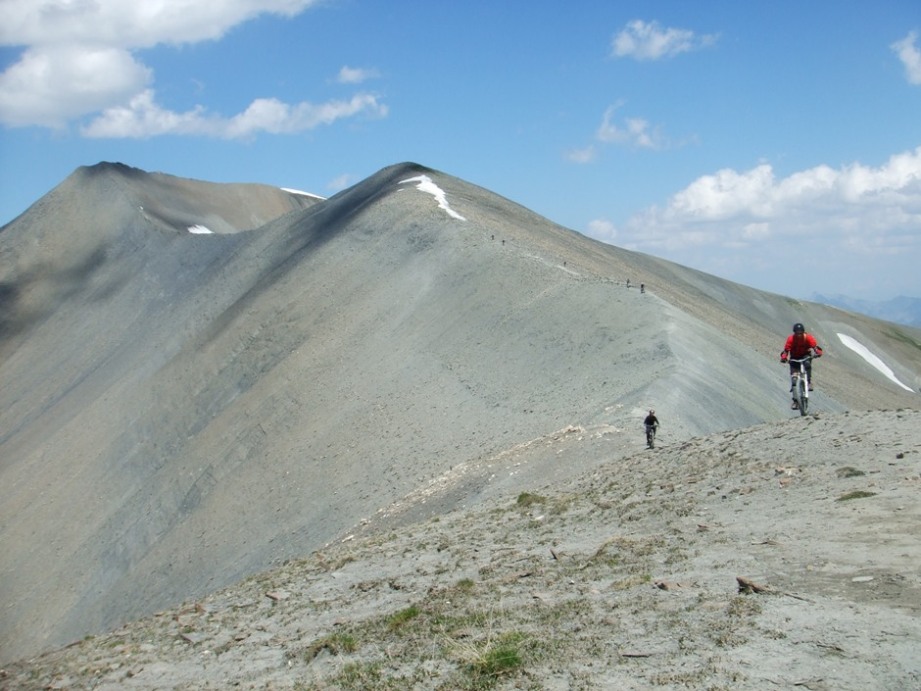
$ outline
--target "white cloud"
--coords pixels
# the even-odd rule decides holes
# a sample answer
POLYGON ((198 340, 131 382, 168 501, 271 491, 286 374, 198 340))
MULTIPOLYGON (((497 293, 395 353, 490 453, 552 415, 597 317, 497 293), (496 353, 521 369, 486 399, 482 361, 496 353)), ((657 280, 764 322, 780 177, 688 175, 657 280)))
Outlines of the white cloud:
POLYGON ((579 164, 584 164, 592 162, 596 158, 597 154, 596 148, 590 144, 589 146, 579 149, 571 149, 565 153, 565 158, 571 162, 579 164))
POLYGON ((331 191, 337 192, 347 188, 359 179, 357 176, 349 173, 345 173, 338 176, 329 182, 326 187, 331 191))
POLYGON ((663 208, 654 207, 636 216, 628 223, 638 239, 644 235, 675 248, 685 243, 698 244, 702 228, 718 243, 797 237, 805 232, 850 239, 853 246, 887 252, 887 243, 877 241, 887 236, 895 240, 899 235, 921 232, 921 146, 914 150, 893 156, 882 166, 874 168, 857 163, 837 169, 822 164, 778 180, 771 165, 764 163, 744 172, 726 169, 699 178, 673 196, 663 208))
POLYGON ((596 219, 588 222, 588 234, 595 238, 605 242, 612 243, 616 239, 618 234, 615 225, 610 221, 606 219, 596 219))
MULTIPOLYGON (((290 105, 273 98, 255 99, 244 112, 230 117, 209 114, 203 105, 181 113, 162 109, 149 87, 153 80, 152 71, 138 60, 133 51, 161 44, 179 44, 220 39, 230 28, 263 14, 294 16, 319 0, 160 0, 156 2, 126 2, 122 0, 1 0, 0 5, 0 46, 26 47, 19 60, 0 74, 0 122, 9 126, 35 125, 60 128, 75 119, 97 114, 80 132, 89 137, 148 137, 166 134, 202 135, 229 138, 250 136, 258 132, 293 133, 361 114, 385 117, 388 109, 371 94, 355 94, 351 99, 317 104, 305 102, 290 105)), ((344 68, 338 77, 350 84, 371 77, 373 72, 344 68)))
POLYGON ((707 35, 697 36, 692 30, 673 28, 662 28, 657 21, 647 22, 635 20, 628 23, 612 40, 612 54, 617 57, 629 57, 639 60, 656 60, 695 50, 712 44, 716 41, 717 35, 707 35))
POLYGON ((672 197, 666 213, 670 216, 688 219, 698 219, 717 220, 735 217, 741 213, 747 213, 756 218, 766 216, 771 199, 770 191, 774 183, 772 168, 768 165, 761 165, 742 174, 728 168, 714 174, 703 176, 672 197))
POLYGON ((654 128, 643 118, 624 118, 620 125, 614 121, 614 114, 622 107, 623 103, 617 103, 607 108, 604 114, 602 122, 596 133, 596 139, 603 143, 629 145, 637 148, 660 149, 667 145, 658 128, 654 128))
POLYGON ((921 84, 921 51, 916 44, 917 40, 917 33, 912 31, 904 38, 891 44, 891 48, 898 56, 905 68, 907 78, 910 83, 915 84, 921 84))
POLYGON ((197 135, 230 139, 250 137, 258 133, 284 134, 308 130, 347 117, 363 114, 380 117, 386 116, 388 109, 371 94, 357 94, 347 101, 334 101, 322 104, 301 103, 290 105, 274 99, 257 99, 243 112, 231 118, 209 115, 201 106, 181 114, 166 110, 155 104, 153 92, 146 90, 132 99, 128 105, 108 108, 81 131, 85 136, 95 138, 142 138, 167 134, 182 135, 197 135))
POLYGON ((231 119, 222 135, 234 138, 248 135, 260 131, 264 131, 276 134, 289 133, 312 129, 318 126, 331 124, 339 119, 353 116, 364 113, 372 116, 383 117, 387 115, 388 110, 386 106, 379 103, 376 97, 370 94, 357 94, 347 101, 336 100, 321 104, 314 104, 303 102, 292 106, 273 99, 260 99, 253 102, 245 112, 231 119))
POLYGON ((20 60, 0 75, 0 121, 12 126, 39 125, 58 128, 64 126, 68 120, 107 106, 114 102, 129 98, 145 87, 151 78, 150 70, 133 59, 129 52, 117 48, 65 45, 26 50, 20 60))
POLYGON ((379 77, 378 70, 362 68, 355 68, 344 66, 339 71, 337 78, 337 82, 344 84, 357 84, 372 79, 379 77))
MULTIPOLYGON (((916 281, 917 272, 909 268, 921 254, 921 147, 892 156, 878 168, 857 163, 837 168, 821 165, 780 178, 767 162, 745 171, 726 169, 701 177, 671 197, 663 207, 651 207, 633 216, 618 228, 618 245, 655 255, 752 285, 756 276, 763 273, 763 280, 795 270, 811 274, 823 273, 831 281, 845 282, 837 292, 846 292, 847 282, 872 273, 876 282, 903 280, 916 281)), ((797 289, 788 287, 785 294, 795 294, 797 289)), ((607 240, 605 233, 596 234, 599 239, 607 240)))
POLYGON ((128 48, 145 48, 160 44, 178 44, 218 39, 233 27, 265 13, 292 17, 313 4, 318 0, 209 0, 203 3, 192 0, 159 0, 155 2, 128 2, 121 0, 4 0, 0 5, 0 44, 11 46, 49 46, 63 43, 128 48))
MULTIPOLYGON (((624 101, 619 101, 606 109, 601 122, 594 135, 595 142, 605 145, 616 145, 641 149, 660 150, 683 145, 688 142, 673 143, 662 132, 660 127, 651 125, 645 118, 633 117, 614 118, 618 112, 624 105, 624 101)), ((578 164, 587 164, 596 160, 599 154, 599 146, 592 144, 582 148, 573 148, 564 153, 566 160, 578 164)))

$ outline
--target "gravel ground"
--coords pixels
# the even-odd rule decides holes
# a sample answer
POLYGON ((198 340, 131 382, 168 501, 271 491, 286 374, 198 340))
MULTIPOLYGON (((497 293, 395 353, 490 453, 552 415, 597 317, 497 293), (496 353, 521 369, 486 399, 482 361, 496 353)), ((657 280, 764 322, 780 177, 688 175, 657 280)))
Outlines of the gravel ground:
POLYGON ((499 491, 472 510, 451 512, 412 523, 407 516, 457 483, 448 478, 335 544, 234 586, 37 658, 8 665, 0 673, 0 687, 12 689, 394 689, 797 688, 820 689, 907 689, 921 685, 921 570, 921 543, 916 535, 921 513, 921 412, 904 410, 809 416, 623 454, 625 432, 607 428, 567 430, 491 460, 495 475, 512 474, 551 455, 559 463, 580 462, 582 455, 599 459, 596 469, 578 480, 524 489, 516 495, 499 491))

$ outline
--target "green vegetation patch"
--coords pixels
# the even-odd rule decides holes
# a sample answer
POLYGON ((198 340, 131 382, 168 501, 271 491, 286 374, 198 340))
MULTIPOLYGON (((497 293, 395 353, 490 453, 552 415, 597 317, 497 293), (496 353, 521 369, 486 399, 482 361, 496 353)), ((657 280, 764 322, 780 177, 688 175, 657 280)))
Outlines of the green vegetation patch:
POLYGON ((388 621, 388 626, 391 630, 395 630, 403 626, 417 617, 421 614, 421 610, 414 604, 391 615, 388 621))
POLYGON ((475 582, 469 578, 462 578, 454 586, 457 591, 465 593, 468 593, 474 590, 475 586, 475 582))
POLYGON ((524 647, 528 637, 517 631, 504 632, 495 639, 465 644, 456 648, 456 653, 464 662, 465 678, 460 681, 464 688, 478 691, 492 688, 503 678, 523 669, 525 656, 524 647))
POLYGON ((847 467, 839 468, 837 471, 837 476, 840 478, 848 478, 862 476, 866 474, 865 472, 855 468, 849 466, 847 467))
POLYGON ((512 632, 503 635, 495 645, 487 647, 473 665, 476 675, 480 677, 492 678, 511 673, 521 667, 523 663, 523 658, 519 646, 524 636, 516 632, 512 632))
POLYGON ((522 492, 517 499, 517 506, 521 508, 527 508, 536 504, 541 504, 547 501, 545 497, 528 492, 522 492))

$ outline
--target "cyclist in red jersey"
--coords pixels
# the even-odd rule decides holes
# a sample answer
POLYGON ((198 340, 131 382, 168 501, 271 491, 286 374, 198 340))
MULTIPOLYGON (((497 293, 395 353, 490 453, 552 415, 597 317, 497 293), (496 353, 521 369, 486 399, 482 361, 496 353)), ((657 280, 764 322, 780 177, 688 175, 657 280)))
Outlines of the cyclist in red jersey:
MULTIPOLYGON (((822 356, 823 352, 813 335, 807 332, 801 322, 793 325, 793 332, 786 340, 784 348, 780 355, 780 362, 786 364, 790 360, 800 359, 810 355, 817 358, 822 356)), ((804 363, 808 377, 810 390, 814 390, 811 359, 804 363)), ((790 361, 791 387, 792 392, 792 374, 799 369, 799 363, 790 361)), ((795 399, 791 407, 795 409, 797 405, 795 399)))

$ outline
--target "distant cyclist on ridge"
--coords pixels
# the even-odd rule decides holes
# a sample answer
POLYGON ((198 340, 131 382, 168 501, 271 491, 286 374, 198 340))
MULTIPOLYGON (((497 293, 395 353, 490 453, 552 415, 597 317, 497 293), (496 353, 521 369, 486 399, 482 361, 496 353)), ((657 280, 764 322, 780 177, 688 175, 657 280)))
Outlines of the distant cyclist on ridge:
POLYGON ((655 410, 651 409, 644 420, 644 424, 647 442, 647 448, 654 449, 654 442, 659 422, 655 414, 655 410))
MULTIPOLYGON (((806 332, 803 323, 795 323, 793 327, 793 332, 786 340, 784 348, 780 355, 780 362, 786 364, 789 360, 796 360, 812 355, 817 358, 822 356, 823 352, 812 334, 806 332)), ((813 382, 811 358, 804 363, 809 382, 809 389, 814 390, 813 382)), ((799 363, 790 361, 791 388, 792 392, 792 380, 794 372, 799 370, 799 363)), ((796 409, 798 405, 795 398, 791 405, 791 409, 796 409)))

